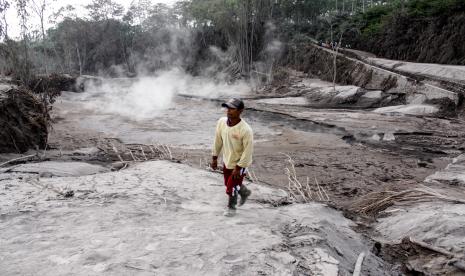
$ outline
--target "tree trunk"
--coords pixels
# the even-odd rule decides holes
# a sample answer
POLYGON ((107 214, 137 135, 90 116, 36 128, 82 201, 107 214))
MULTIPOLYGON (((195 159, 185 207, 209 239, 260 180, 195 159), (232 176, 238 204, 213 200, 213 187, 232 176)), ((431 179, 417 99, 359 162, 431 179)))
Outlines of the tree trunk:
POLYGON ((48 74, 48 61, 47 57, 46 44, 45 45, 46 38, 44 26, 44 19, 43 12, 40 17, 41 23, 42 40, 43 54, 43 59, 45 71, 45 74, 48 74))
POLYGON ((82 64, 81 57, 79 49, 78 43, 74 44, 76 45, 77 57, 78 57, 79 71, 79 75, 82 75, 82 64))
POLYGON ((6 13, 4 12, 2 16, 3 17, 2 21, 3 21, 4 28, 3 32, 4 30, 4 36, 6 40, 8 37, 8 22, 6 20, 6 13))
MULTIPOLYGON (((55 54, 55 56, 58 61, 59 66, 61 70, 61 73, 64 73, 65 72, 63 66, 62 62, 60 62, 60 58, 61 58, 56 49, 55 45, 53 45, 52 48, 55 54)), ((64 62, 64 57, 63 60, 64 62)))

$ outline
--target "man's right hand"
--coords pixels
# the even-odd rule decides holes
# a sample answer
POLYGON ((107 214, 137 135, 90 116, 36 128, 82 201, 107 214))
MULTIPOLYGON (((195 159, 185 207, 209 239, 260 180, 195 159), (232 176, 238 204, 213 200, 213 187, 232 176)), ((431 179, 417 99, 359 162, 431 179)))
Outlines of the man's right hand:
POLYGON ((215 170, 216 170, 218 166, 217 162, 218 163, 216 158, 213 157, 212 159, 211 166, 212 169, 215 170))

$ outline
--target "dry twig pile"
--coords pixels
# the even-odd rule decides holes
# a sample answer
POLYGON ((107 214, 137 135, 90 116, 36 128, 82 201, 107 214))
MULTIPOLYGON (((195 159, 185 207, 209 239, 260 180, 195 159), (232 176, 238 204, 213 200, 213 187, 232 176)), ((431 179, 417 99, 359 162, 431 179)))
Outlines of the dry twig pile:
POLYGON ((295 164, 292 158, 288 154, 283 154, 288 158, 287 161, 291 167, 286 167, 285 172, 288 178, 288 189, 291 198, 298 202, 303 202, 307 203, 313 201, 329 201, 329 197, 324 188, 320 186, 316 178, 313 180, 315 181, 313 185, 310 184, 309 176, 306 179, 306 183, 302 184, 297 177, 297 174, 295 168, 295 164))
POLYGON ((405 204, 409 204, 417 202, 425 202, 437 200, 449 201, 452 202, 465 204, 465 200, 456 198, 447 197, 426 186, 422 185, 421 187, 407 190, 399 192, 389 191, 375 192, 367 194, 351 205, 350 210, 356 213, 366 215, 375 215, 391 206, 395 204, 400 205, 405 204))

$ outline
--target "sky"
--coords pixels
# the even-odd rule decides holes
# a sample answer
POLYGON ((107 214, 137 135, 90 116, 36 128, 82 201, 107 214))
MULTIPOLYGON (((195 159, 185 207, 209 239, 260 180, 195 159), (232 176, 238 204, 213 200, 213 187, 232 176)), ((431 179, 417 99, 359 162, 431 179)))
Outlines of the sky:
MULTIPOLYGON (((51 3, 45 17, 47 22, 49 16, 60 8, 64 6, 71 5, 75 7, 78 12, 78 16, 86 14, 83 7, 93 2, 90 0, 46 0, 51 3)), ((20 34, 20 30, 18 17, 16 8, 13 4, 7 12, 8 31, 8 35, 12 38, 18 38, 20 34)), ((30 23, 34 28, 39 29, 40 21, 36 15, 30 12, 31 16, 30 23)), ((127 9, 133 0, 113 0, 113 1, 123 5, 127 9)), ((150 0, 154 3, 158 3, 173 4, 177 0, 150 0)), ((51 24, 46 24, 46 29, 52 26, 51 24)))

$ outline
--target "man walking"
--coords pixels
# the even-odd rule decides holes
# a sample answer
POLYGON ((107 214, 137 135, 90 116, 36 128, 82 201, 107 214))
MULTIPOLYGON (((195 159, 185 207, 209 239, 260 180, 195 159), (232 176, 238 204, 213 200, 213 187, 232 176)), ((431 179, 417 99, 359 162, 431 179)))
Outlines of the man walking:
POLYGON ((215 170, 217 167, 219 153, 223 150, 223 163, 224 183, 226 187, 226 193, 228 196, 228 204, 225 216, 231 216, 235 215, 238 193, 241 198, 239 205, 243 205, 252 192, 242 183, 246 172, 246 168, 252 163, 253 143, 253 133, 251 128, 240 116, 244 109, 244 104, 242 100, 234 98, 222 104, 222 107, 227 108, 226 117, 220 118, 217 123, 215 137, 213 146, 211 167, 215 170))

